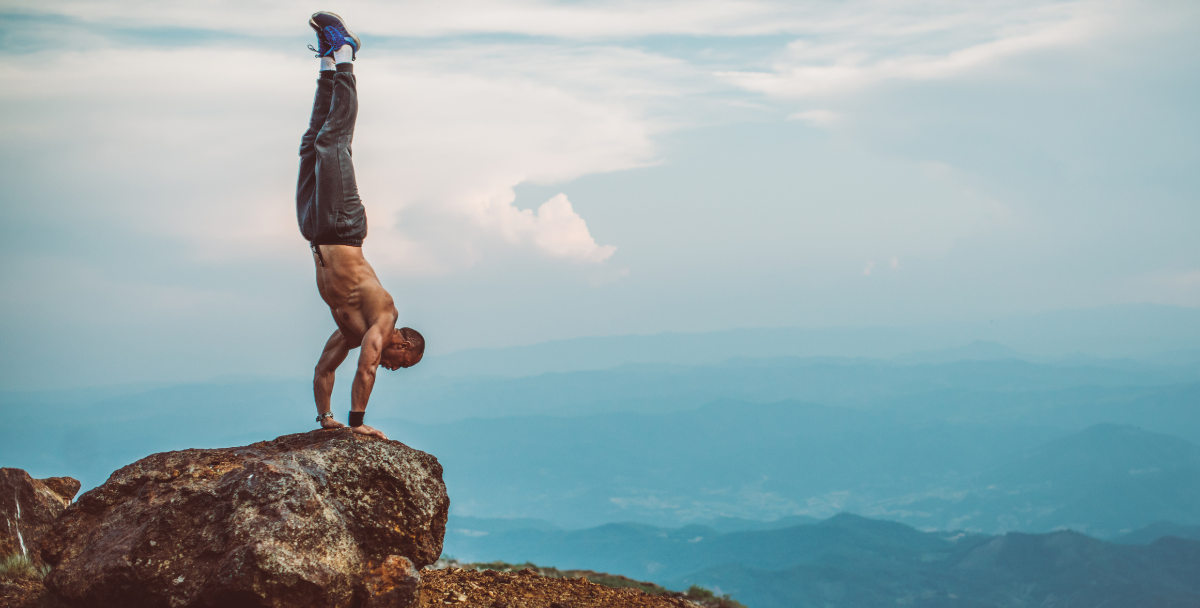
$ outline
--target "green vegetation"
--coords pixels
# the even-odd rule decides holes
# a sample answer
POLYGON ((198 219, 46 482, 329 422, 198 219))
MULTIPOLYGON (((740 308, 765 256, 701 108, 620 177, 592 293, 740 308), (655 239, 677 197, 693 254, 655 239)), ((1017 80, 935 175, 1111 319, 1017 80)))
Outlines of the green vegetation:
POLYGON ((710 590, 694 585, 685 592, 674 592, 654 583, 639 581, 624 576, 585 570, 562 570, 552 567, 540 567, 533 563, 513 564, 504 562, 472 563, 463 564, 452 558, 443 556, 435 565, 436 569, 452 567, 477 570, 491 570, 501 572, 517 572, 528 569, 548 578, 581 578, 593 583, 613 588, 636 588, 650 595, 671 597, 685 599, 706 608, 747 608, 727 595, 718 596, 710 590))
POLYGON ((43 578, 50 570, 50 566, 45 566, 38 568, 28 556, 21 554, 13 554, 0 561, 0 580, 37 579, 43 578))

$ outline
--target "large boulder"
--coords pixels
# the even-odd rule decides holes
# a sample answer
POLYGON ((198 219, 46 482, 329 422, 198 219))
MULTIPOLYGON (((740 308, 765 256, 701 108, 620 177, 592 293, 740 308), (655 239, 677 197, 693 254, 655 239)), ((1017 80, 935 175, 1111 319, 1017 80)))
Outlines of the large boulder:
POLYGON ((27 555, 37 566, 42 565, 40 550, 42 538, 56 519, 68 506, 80 487, 80 481, 67 477, 55 477, 44 479, 34 479, 24 470, 13 468, 0 468, 0 543, 0 559, 15 554, 27 555))
POLYGON ((239 448, 191 450, 155 454, 114 472, 106 483, 80 496, 43 540, 43 557, 56 567, 46 579, 47 587, 69 605, 95 607, 186 607, 199 606, 299 608, 310 607, 407 606, 416 601, 416 572, 440 556, 449 504, 439 462, 432 456, 394 441, 359 436, 342 429, 295 434, 239 448))

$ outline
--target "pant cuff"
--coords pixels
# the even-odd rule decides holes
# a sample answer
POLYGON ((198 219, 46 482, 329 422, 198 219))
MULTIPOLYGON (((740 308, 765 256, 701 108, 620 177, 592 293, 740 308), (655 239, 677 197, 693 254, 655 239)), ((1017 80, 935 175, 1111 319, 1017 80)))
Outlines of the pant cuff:
POLYGON ((310 242, 310 246, 327 245, 341 245, 357 247, 361 247, 363 242, 363 238, 322 238, 310 242))

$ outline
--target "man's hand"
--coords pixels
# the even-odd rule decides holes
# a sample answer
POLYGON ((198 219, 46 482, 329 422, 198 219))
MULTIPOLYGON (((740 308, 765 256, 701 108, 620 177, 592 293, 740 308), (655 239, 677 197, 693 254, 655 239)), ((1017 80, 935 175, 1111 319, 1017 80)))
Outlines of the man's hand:
POLYGON ((385 440, 388 439, 384 433, 365 424, 357 427, 351 427, 351 429, 354 433, 364 435, 377 437, 385 440))

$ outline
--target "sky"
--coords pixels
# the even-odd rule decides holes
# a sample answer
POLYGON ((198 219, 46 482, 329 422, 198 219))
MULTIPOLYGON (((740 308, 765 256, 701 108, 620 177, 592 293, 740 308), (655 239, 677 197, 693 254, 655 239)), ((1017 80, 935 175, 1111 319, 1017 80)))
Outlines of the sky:
POLYGON ((575 337, 769 327, 900 326, 1132 303, 1200 307, 1200 5, 1186 1, 639 1, 340 2, 311 8, 284 1, 194 2, 7 0, 0 7, 0 202, 6 219, 0 223, 0 390, 26 390, 140 382, 180 382, 232 375, 305 376, 334 326, 316 291, 311 258, 295 224, 294 197, 299 139, 307 124, 318 65, 307 20, 312 9, 337 11, 364 42, 355 67, 361 101, 353 155, 371 230, 363 250, 400 307, 400 323, 423 331, 432 354, 575 337))

